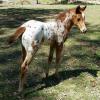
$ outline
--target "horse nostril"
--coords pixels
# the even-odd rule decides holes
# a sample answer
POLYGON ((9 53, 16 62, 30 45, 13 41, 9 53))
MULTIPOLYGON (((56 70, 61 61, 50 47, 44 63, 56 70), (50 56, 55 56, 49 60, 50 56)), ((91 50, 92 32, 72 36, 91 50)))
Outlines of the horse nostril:
POLYGON ((86 34, 87 30, 87 28, 85 31, 86 34))
POLYGON ((86 30, 83 32, 86 33, 88 31, 86 30))
POLYGON ((86 33, 87 31, 87 29, 85 29, 84 28, 83 33, 86 33))

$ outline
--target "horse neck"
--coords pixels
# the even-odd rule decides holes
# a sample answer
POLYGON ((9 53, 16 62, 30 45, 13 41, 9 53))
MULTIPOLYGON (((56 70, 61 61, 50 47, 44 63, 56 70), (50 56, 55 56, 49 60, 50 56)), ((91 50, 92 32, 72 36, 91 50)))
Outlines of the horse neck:
POLYGON ((69 34, 71 29, 73 25, 72 19, 71 15, 67 15, 69 16, 66 16, 65 20, 63 21, 64 27, 64 42, 68 36, 68 34, 69 34))
POLYGON ((73 24, 71 20, 70 20, 66 23, 68 24, 64 24, 64 31, 67 33, 65 34, 69 33, 73 25, 73 24))

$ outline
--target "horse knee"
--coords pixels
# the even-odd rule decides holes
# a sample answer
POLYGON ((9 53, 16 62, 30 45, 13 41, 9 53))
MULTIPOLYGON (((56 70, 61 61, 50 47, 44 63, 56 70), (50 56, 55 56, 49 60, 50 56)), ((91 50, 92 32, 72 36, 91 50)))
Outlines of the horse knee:
POLYGON ((26 74, 25 73, 29 70, 28 69, 27 65, 23 64, 21 66, 21 74, 22 76, 26 74))

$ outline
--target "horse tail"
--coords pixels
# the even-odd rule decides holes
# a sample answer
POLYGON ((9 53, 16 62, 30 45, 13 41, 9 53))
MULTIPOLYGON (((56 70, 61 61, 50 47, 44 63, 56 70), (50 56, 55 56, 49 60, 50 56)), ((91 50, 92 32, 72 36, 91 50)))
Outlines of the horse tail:
POLYGON ((13 35, 9 37, 8 42, 8 44, 12 44, 13 43, 19 38, 20 38, 25 31, 26 28, 24 27, 19 27, 13 35))

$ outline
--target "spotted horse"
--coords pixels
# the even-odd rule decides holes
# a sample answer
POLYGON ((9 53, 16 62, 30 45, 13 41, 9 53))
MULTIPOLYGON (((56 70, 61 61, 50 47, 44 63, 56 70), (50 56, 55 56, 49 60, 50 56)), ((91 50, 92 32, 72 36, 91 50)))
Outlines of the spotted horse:
MULTIPOLYGON (((42 42, 46 42, 49 41, 50 47, 49 55, 48 60, 48 64, 51 64, 53 57, 54 51, 56 51, 56 64, 57 66, 60 62, 62 52, 63 48, 63 45, 66 40, 71 29, 73 25, 76 25, 82 33, 86 33, 87 29, 85 23, 85 17, 84 12, 86 8, 86 6, 82 7, 81 8, 79 4, 77 7, 69 9, 58 14, 54 21, 44 22, 34 20, 30 20, 26 22, 17 29, 15 33, 11 36, 10 35, 8 43, 10 44, 14 42, 19 38, 21 38, 22 50, 22 60, 21 69, 19 85, 19 91, 22 91, 24 86, 27 73, 29 65, 30 64, 32 59, 35 55, 39 48, 42 43, 42 42)), ((56 65, 55 69, 56 67, 55 73, 58 74, 58 69, 56 65)), ((46 72, 46 76, 47 78, 49 71, 49 67, 46 72)))

